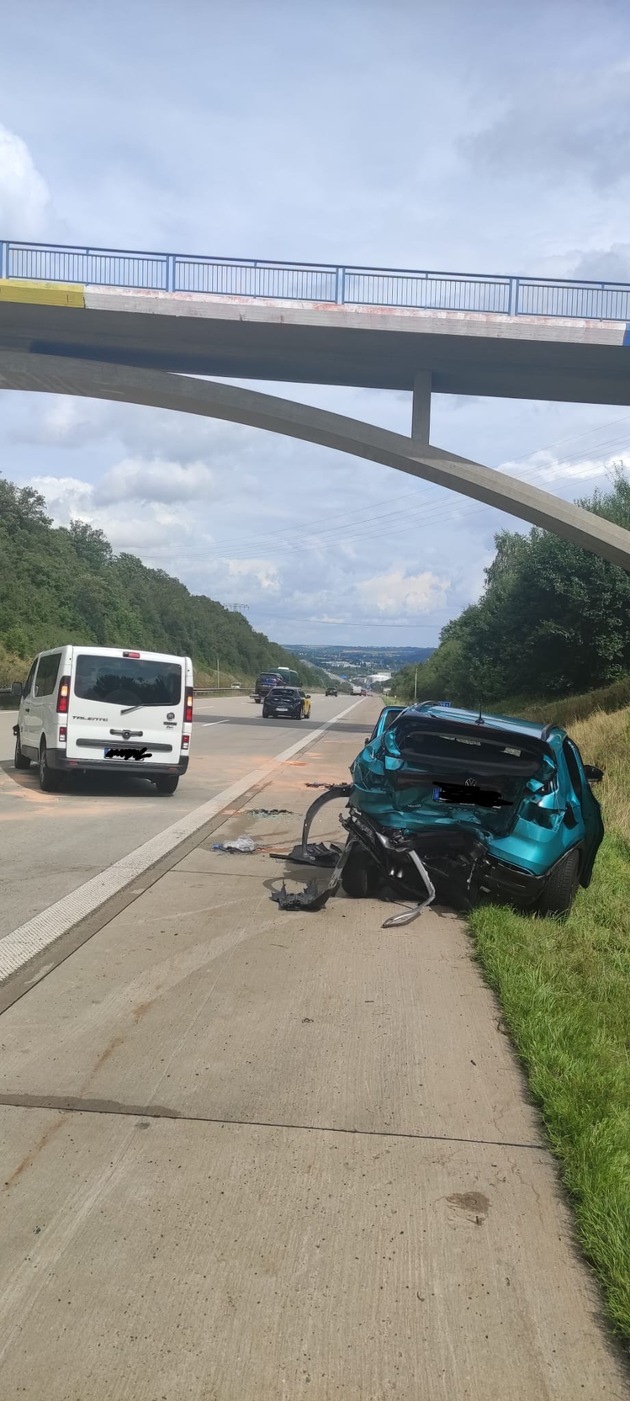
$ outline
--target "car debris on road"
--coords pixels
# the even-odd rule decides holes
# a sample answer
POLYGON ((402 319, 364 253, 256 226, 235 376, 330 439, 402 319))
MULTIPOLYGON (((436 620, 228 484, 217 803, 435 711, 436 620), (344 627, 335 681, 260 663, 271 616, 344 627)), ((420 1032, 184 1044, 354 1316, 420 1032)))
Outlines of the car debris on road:
POLYGON ((256 843, 253 838, 247 835, 242 835, 236 838, 212 845, 212 850, 230 853, 252 854, 256 851, 257 847, 256 843))

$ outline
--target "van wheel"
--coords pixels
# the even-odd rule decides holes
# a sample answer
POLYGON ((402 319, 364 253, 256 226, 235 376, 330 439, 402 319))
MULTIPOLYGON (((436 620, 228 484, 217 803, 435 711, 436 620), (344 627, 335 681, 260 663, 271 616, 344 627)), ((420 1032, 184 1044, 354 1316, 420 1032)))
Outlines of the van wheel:
POLYGON ((45 740, 42 739, 40 747, 38 770, 39 782, 41 790, 45 792, 54 792, 59 790, 60 784, 60 775, 48 766, 46 746, 45 740))
POLYGON ((18 732, 15 747, 14 765, 17 770, 29 770, 31 762, 23 753, 21 749, 20 737, 18 732))
POLYGON ((158 794, 167 795, 174 793, 178 787, 179 779, 179 774, 171 775, 159 775, 153 780, 158 794))
POLYGON ((576 850, 571 850, 552 872, 537 905, 537 913, 543 917, 566 918, 573 904, 579 883, 580 853, 576 850))

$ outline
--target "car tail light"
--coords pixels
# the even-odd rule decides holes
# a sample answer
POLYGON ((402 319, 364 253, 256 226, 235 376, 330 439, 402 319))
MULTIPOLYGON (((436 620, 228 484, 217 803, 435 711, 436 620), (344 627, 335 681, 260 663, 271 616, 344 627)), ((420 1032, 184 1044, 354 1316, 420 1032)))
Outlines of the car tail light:
POLYGON ((181 750, 188 750, 190 742, 190 737, 186 735, 182 737, 181 750))
POLYGON ((192 723, 193 717, 193 692, 189 691, 186 695, 186 700, 184 720, 185 723, 192 723))
POLYGON ((140 659, 141 653, 137 651, 123 651, 123 657, 128 658, 136 659, 140 659))
POLYGON ((70 676, 62 677, 59 685, 56 708, 56 712, 60 714, 67 714, 69 706, 70 676))
POLYGON ((67 743, 67 726, 59 726, 59 743, 67 743))

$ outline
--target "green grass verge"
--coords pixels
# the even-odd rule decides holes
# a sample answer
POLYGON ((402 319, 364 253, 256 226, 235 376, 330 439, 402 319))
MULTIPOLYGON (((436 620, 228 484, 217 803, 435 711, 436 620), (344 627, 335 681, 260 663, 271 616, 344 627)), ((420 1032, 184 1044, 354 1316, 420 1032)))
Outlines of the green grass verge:
POLYGON ((575 1209, 579 1239, 603 1286, 608 1315, 618 1335, 630 1342, 630 849, 626 824, 630 758, 626 736, 627 714, 594 718, 580 725, 579 743, 586 757, 609 761, 603 810, 610 827, 600 852, 589 891, 581 891, 566 923, 524 917, 504 908, 485 907, 474 912, 470 920, 478 957, 487 978, 499 995, 508 1028, 523 1063, 575 1209))

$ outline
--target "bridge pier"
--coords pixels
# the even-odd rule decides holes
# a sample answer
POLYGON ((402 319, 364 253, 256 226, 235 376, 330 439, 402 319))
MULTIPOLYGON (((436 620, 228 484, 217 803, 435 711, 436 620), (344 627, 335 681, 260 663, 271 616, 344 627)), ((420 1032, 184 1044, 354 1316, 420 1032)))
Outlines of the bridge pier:
POLYGON ((412 422, 411 435, 412 439, 428 444, 430 440, 430 424, 432 381, 431 371, 423 370, 417 373, 414 380, 412 400, 412 422))

